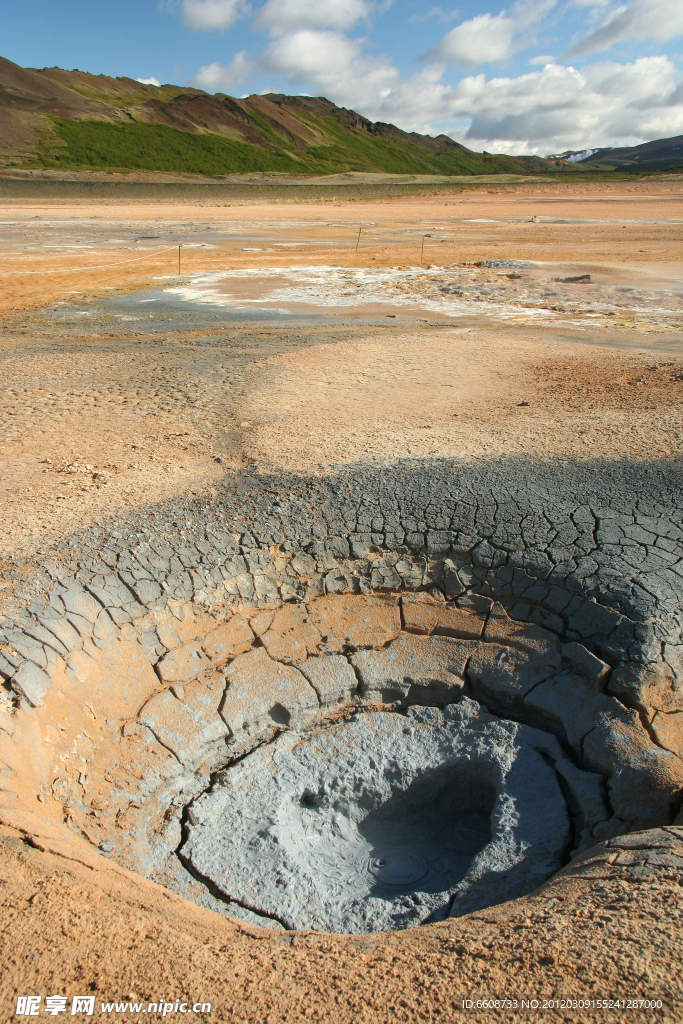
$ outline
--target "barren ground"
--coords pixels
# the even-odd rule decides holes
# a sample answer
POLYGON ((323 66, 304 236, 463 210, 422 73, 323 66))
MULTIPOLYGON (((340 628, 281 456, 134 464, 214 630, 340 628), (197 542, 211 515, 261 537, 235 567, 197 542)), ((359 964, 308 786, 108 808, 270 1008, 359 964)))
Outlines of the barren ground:
MULTIPOLYGON (((678 310, 683 262, 683 182, 661 181, 608 184, 522 184, 378 202, 250 203, 225 198, 218 204, 0 199, 0 553, 9 580, 14 559, 34 556, 86 525, 178 495, 207 493, 220 478, 243 468, 308 473, 339 465, 437 456, 466 461, 518 454, 541 458, 680 459, 683 440, 683 321, 678 310), (579 309, 565 324, 504 324, 483 303, 481 313, 444 318, 414 306, 394 308, 389 300, 366 306, 298 309, 289 321, 236 319, 231 305, 166 308, 146 314, 111 301, 177 283, 177 245, 183 242, 181 283, 210 271, 315 265, 360 268, 419 266, 421 237, 427 233, 425 263, 439 266, 501 260, 532 261, 569 273, 668 296, 640 322, 621 331, 579 309)), ((680 952, 676 934, 678 884, 659 877, 637 882, 616 878, 557 881, 551 896, 538 895, 441 927, 359 941, 339 937, 258 935, 165 894, 160 888, 78 856, 8 828, 1 839, 0 904, 3 941, 3 1006, 27 992, 96 993, 98 1000, 189 996, 213 1001, 215 1021, 464 1021, 464 997, 663 997, 662 1012, 634 1011, 628 1019, 678 1019, 680 952)), ((525 1012, 528 1020, 602 1020, 600 1012, 572 1009, 525 1012)), ((517 1018, 486 1010, 485 1019, 517 1018)))

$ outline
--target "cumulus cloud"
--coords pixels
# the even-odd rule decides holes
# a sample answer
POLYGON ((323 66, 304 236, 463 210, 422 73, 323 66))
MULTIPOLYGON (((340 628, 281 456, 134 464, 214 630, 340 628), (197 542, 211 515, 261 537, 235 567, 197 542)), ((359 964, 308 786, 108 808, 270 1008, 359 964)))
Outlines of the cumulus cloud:
POLYGON ((223 67, 217 62, 201 67, 191 83, 194 87, 213 93, 220 91, 229 93, 238 86, 243 84, 256 67, 255 63, 244 50, 235 55, 229 65, 223 67))
POLYGON ((650 39, 663 42, 683 35, 683 0, 637 0, 627 6, 618 6, 600 26, 568 51, 568 57, 605 50, 617 42, 629 39, 643 40, 650 39))
POLYGON ((428 57, 434 60, 441 60, 448 64, 472 66, 485 63, 504 60, 511 56, 516 27, 514 22, 504 11, 495 16, 486 13, 461 23, 446 34, 438 45, 429 52, 428 57))
POLYGON ((305 29, 286 34, 272 41, 265 50, 261 62, 267 70, 284 75, 292 82, 312 80, 319 84, 328 83, 337 90, 352 69, 366 76, 372 63, 362 58, 361 43, 338 32, 305 29))
POLYGON ((148 78, 137 78, 136 81, 142 84, 148 85, 152 85, 160 88, 161 83, 157 78, 153 77, 148 78))
POLYGON ((429 123, 451 124, 448 134, 473 149, 495 152, 546 154, 570 149, 633 144, 683 133, 683 92, 674 63, 664 56, 642 57, 630 63, 603 62, 580 70, 556 62, 519 76, 487 78, 484 74, 466 76, 454 88, 444 84, 436 67, 426 68, 424 75, 403 79, 398 74, 385 98, 369 97, 356 108, 371 118, 391 122, 406 130, 429 131, 429 123))
POLYGON ((224 30, 228 28, 239 19, 246 16, 250 13, 250 8, 246 0, 183 0, 183 20, 192 28, 207 31, 224 30))
POLYGON ((337 30, 349 29, 360 20, 367 19, 373 6, 364 0, 290 0, 267 0, 260 10, 255 21, 255 27, 268 30, 273 36, 308 28, 317 28, 337 30))
POLYGON ((403 77, 387 58, 367 58, 359 41, 353 41, 339 33, 307 31, 273 39, 260 61, 262 68, 284 75, 292 85, 309 83, 334 102, 355 109, 371 119, 393 123, 406 130, 435 134, 434 124, 449 125, 448 134, 472 148, 500 152, 544 154, 589 146, 625 145, 683 133, 683 91, 674 62, 663 56, 644 57, 625 64, 607 61, 580 70, 551 61, 543 68, 518 76, 488 78, 483 74, 466 76, 454 87, 443 82, 441 66, 430 65, 412 76, 403 77))
POLYGON ((504 10, 496 15, 485 13, 464 21, 448 32, 436 47, 432 48, 423 59, 433 61, 441 61, 447 64, 472 67, 482 64, 508 60, 522 44, 521 35, 528 32, 529 27, 539 21, 556 5, 557 0, 517 0, 510 10, 504 10))
POLYGON ((678 93, 676 67, 667 57, 642 57, 629 64, 604 62, 582 70, 558 64, 548 65, 544 69, 514 78, 494 78, 487 81, 484 75, 470 76, 462 80, 453 91, 451 111, 470 118, 469 128, 459 138, 468 145, 501 151, 546 153, 571 148, 627 144, 683 133, 683 103, 678 93))

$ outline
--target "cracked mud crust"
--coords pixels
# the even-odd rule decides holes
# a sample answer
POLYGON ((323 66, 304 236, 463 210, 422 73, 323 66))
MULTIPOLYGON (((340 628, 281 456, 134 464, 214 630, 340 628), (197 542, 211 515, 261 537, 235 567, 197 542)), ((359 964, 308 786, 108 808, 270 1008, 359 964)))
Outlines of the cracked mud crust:
MULTIPOLYGON (((635 272, 625 257, 609 269, 605 253, 632 252, 644 211, 656 212, 647 244, 667 246, 660 276, 675 278, 679 257, 670 208, 676 186, 554 194, 582 217, 601 204, 588 265, 558 265, 563 231, 583 245, 580 227, 513 221, 544 190, 489 197, 462 215, 499 210, 507 250, 501 263, 488 225, 459 223, 471 251, 450 258, 487 264, 465 271, 480 292, 483 320, 420 326, 423 310, 388 319, 384 309, 267 325, 194 303, 154 306, 150 293, 68 298, 52 283, 54 305, 5 314, 1 356, 9 378, 2 408, 3 523, 0 604, 0 896, 3 1005, 30 990, 135 1002, 188 994, 213 1003, 215 1020, 354 1022, 519 1018, 519 1007, 476 1008, 477 999, 539 999, 528 1020, 602 1019, 598 1008, 562 1009, 554 1000, 655 999, 662 1006, 637 1008, 637 1020, 678 1020, 682 1003, 679 936, 683 872, 683 653, 679 363, 683 357, 671 289, 658 323, 592 327, 588 291, 576 303, 576 320, 560 332, 519 334, 491 320, 486 289, 539 290, 504 260, 554 259, 550 277, 594 276, 596 303, 635 272)), ((202 269, 220 269, 220 259, 280 266, 281 210, 266 224, 261 209, 249 230, 261 232, 262 254, 239 256, 219 235, 220 210, 202 225, 173 221, 173 230, 207 234, 202 269)), ((394 268, 406 258, 393 230, 416 231, 425 216, 451 216, 450 201, 412 200, 377 214, 379 261, 394 268)), ((292 230, 310 255, 327 230, 335 236, 326 258, 371 272, 374 259, 344 252, 349 207, 332 228, 310 207, 292 230)), ((79 225, 64 210, 36 230, 22 260, 64 260, 39 250, 54 229, 106 248, 111 224, 79 225)), ((149 209, 116 220, 128 241, 149 228, 149 209)), ((33 302, 30 281, 14 285, 12 303, 33 302)), ((130 291, 149 283, 138 270, 116 281, 130 291)), ((643 265, 648 297, 663 284, 643 265)))

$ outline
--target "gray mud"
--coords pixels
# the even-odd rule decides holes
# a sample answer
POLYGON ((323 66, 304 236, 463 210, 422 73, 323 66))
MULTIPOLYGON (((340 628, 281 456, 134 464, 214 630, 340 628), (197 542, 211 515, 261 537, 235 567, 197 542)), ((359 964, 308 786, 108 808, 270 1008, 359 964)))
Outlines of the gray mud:
POLYGON ((295 929, 308 927, 345 933, 383 931, 446 918, 456 900, 458 913, 481 908, 530 890, 560 868, 570 832, 569 818, 554 772, 534 748, 539 742, 535 732, 483 713, 477 703, 466 699, 443 710, 414 707, 404 716, 388 713, 365 714, 319 733, 307 741, 284 734, 282 741, 260 749, 224 772, 211 791, 193 802, 181 858, 228 896, 295 929))

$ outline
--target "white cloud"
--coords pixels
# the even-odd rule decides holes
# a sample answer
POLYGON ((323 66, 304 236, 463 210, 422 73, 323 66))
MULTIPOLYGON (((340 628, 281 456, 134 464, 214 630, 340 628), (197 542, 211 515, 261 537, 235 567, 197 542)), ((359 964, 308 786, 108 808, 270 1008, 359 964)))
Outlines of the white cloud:
POLYGON ((568 55, 576 55, 601 51, 622 40, 631 39, 643 40, 650 39, 663 42, 683 35, 683 0, 637 0, 627 6, 618 6, 597 29, 569 50, 568 55))
POLYGON ((432 7, 429 11, 419 14, 412 15, 408 20, 408 23, 419 23, 427 20, 433 17, 437 17, 442 21, 453 20, 457 15, 458 11, 445 12, 439 7, 432 7))
POLYGON ((512 152, 556 152, 590 146, 627 145, 683 132, 683 103, 677 94, 676 67, 666 57, 645 57, 624 65, 608 61, 579 71, 558 63, 516 78, 486 79, 484 75, 471 76, 461 81, 453 92, 452 112, 471 119, 469 129, 458 139, 475 148, 512 152))
POLYGON ((504 10, 496 15, 484 13, 461 23, 447 33, 436 47, 429 51, 424 59, 460 66, 473 66, 507 60, 523 45, 529 45, 528 32, 530 27, 542 19, 556 4, 558 0, 517 0, 510 10, 504 10), (518 38, 523 34, 525 39, 518 38))
POLYGON ((337 32, 305 29, 284 35, 271 42, 265 50, 262 62, 268 70, 285 75, 292 82, 312 79, 321 82, 327 79, 337 82, 340 74, 347 74, 351 67, 361 59, 361 44, 337 32))
POLYGON ((246 16, 250 13, 250 8, 246 0, 183 0, 183 20, 192 28, 207 31, 224 30, 228 28, 239 19, 246 16))
POLYGON ((399 73, 393 66, 381 60, 372 60, 363 56, 361 41, 353 40, 338 32, 306 30, 285 34, 274 40, 266 47, 260 62, 264 70, 285 76, 292 85, 313 81, 324 95, 335 96, 346 105, 360 104, 371 97, 379 97, 399 81, 399 73))
POLYGON ((229 65, 225 67, 216 62, 200 68, 191 83, 195 87, 213 93, 218 91, 225 92, 230 92, 236 87, 240 85, 247 79, 254 69, 256 63, 242 50, 235 55, 229 65))
POLYGON ((275 36, 308 28, 314 28, 340 30, 349 29, 360 20, 368 18, 373 5, 363 0, 267 0, 260 10, 254 24, 256 28, 266 29, 275 36))
POLYGON ((136 81, 142 84, 148 85, 152 85, 158 87, 161 85, 160 81, 154 77, 147 78, 137 78, 136 81))
POLYGON ((495 16, 485 13, 462 23, 448 32, 437 46, 429 52, 429 59, 441 60, 449 64, 471 66, 507 59, 512 54, 513 42, 516 27, 514 22, 504 11, 495 16))
POLYGON ((529 59, 528 63, 532 65, 545 65, 553 62, 555 58, 551 55, 539 55, 529 59))
POLYGON ((316 95, 323 95, 339 105, 354 109, 371 119, 396 123, 410 131, 433 132, 433 115, 448 113, 441 100, 452 90, 440 80, 442 68, 430 66, 407 78, 403 78, 393 64, 385 57, 370 58, 363 54, 362 40, 351 40, 340 32, 303 30, 284 35, 271 41, 258 61, 263 70, 286 77, 292 88, 299 90, 300 85, 315 85, 316 95))

